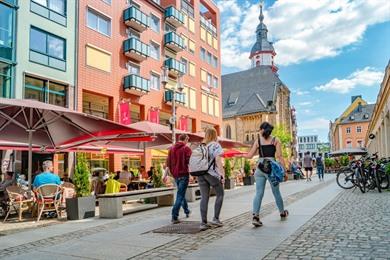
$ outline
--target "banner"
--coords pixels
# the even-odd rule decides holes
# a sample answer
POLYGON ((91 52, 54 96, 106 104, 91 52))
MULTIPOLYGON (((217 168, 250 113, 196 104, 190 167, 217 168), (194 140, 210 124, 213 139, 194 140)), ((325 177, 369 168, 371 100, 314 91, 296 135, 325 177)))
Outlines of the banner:
POLYGON ((184 116, 182 116, 181 118, 180 116, 179 125, 179 129, 183 131, 188 131, 188 117, 184 116))
POLYGON ((149 113, 149 121, 155 123, 159 124, 159 109, 157 108, 150 108, 149 113))
POLYGON ((120 123, 124 125, 128 125, 131 124, 130 106, 129 102, 121 102, 119 105, 119 111, 120 119, 120 123))

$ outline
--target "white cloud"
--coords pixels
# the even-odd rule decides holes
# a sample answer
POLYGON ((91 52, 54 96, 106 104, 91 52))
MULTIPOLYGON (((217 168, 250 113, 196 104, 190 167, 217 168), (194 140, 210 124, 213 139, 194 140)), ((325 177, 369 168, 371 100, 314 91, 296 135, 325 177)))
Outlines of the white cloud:
POLYGON ((315 90, 319 91, 332 92, 340 93, 344 94, 349 92, 358 86, 368 86, 366 87, 378 85, 382 80, 383 76, 383 72, 382 72, 370 67, 366 67, 363 69, 357 70, 351 74, 347 78, 341 79, 335 78, 325 84, 315 87, 315 90))
POLYGON ((313 105, 313 102, 309 101, 306 101, 298 103, 299 106, 309 106, 313 105))
MULTIPOLYGON (((282 65, 294 64, 338 55, 346 47, 358 43, 362 38, 368 26, 390 20, 390 1, 386 0, 336 0, 312 0, 308 1, 296 0, 279 0, 265 10, 265 22, 269 30, 269 39, 274 41, 277 54, 276 63, 282 65)), ((242 69, 249 67, 250 63, 248 58, 250 49, 255 41, 255 32, 258 22, 259 9, 257 2, 253 5, 247 1, 231 0, 219 0, 218 5, 221 11, 222 21, 221 43, 222 47, 222 61, 224 66, 242 69)))
POLYGON ((311 130, 309 131, 318 130, 325 130, 329 128, 329 120, 328 120, 324 118, 318 118, 316 119, 306 120, 298 122, 298 126, 299 130, 311 130))
POLYGON ((311 92, 299 89, 295 89, 297 90, 292 90, 292 93, 297 95, 298 96, 304 96, 309 94, 311 92))

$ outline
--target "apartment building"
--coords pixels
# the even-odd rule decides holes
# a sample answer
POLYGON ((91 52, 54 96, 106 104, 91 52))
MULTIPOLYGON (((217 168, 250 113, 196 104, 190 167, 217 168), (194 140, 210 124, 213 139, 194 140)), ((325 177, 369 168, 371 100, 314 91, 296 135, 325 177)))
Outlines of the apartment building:
POLYGON ((303 136, 299 136, 298 139, 298 155, 301 160, 305 154, 305 153, 309 152, 312 157, 316 157, 318 155, 319 149, 318 150, 319 146, 320 142, 319 143, 318 135, 307 135, 303 136))
MULTIPOLYGON (((177 106, 177 128, 194 132, 200 131, 206 127, 214 127, 219 131, 222 120, 220 98, 221 94, 220 81, 221 70, 220 59, 219 36, 220 18, 218 8, 212 0, 130 0, 126 1, 100 0, 78 0, 78 75, 77 82, 78 110, 120 122, 121 109, 129 109, 131 117, 125 123, 132 123, 143 120, 147 120, 167 125, 172 114, 171 100, 175 98, 177 106), (162 84, 163 66, 169 77, 167 85, 162 84), (172 89, 180 83, 183 87, 183 92, 173 94, 172 89)), ((90 154, 91 167, 103 167, 118 171, 122 165, 126 164, 133 168, 142 164, 149 168, 153 159, 153 151, 147 150, 142 160, 118 155, 90 154)))

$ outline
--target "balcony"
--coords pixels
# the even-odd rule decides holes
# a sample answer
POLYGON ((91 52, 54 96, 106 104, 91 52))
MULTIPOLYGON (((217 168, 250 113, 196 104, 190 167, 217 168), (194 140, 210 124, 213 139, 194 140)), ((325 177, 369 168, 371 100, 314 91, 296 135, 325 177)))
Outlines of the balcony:
POLYGON ((123 50, 125 55, 130 58, 140 62, 145 60, 146 58, 150 56, 150 46, 142 42, 136 38, 129 38, 123 42, 123 50))
POLYGON ((171 49, 176 52, 179 52, 185 49, 185 42, 183 38, 174 32, 169 32, 164 35, 164 42, 165 46, 171 49))
POLYGON ((172 58, 168 58, 168 59, 164 61, 164 64, 168 69, 170 75, 177 76, 180 74, 184 74, 186 73, 186 69, 184 64, 172 58))
MULTIPOLYGON (((170 105, 172 104, 173 96, 173 90, 166 89, 164 95, 164 102, 170 105)), ((176 93, 175 98, 175 104, 178 105, 185 105, 185 94, 183 93, 176 93)))
POLYGON ((139 76, 134 74, 129 75, 125 76, 124 81, 124 91, 131 94, 138 96, 142 96, 149 93, 150 91, 150 81, 139 76))
POLYGON ((133 28, 140 32, 144 31, 150 27, 150 25, 149 16, 144 13, 134 6, 132 6, 123 11, 123 15, 124 23, 128 26, 133 28))
POLYGON ((200 22, 202 26, 203 24, 203 27, 209 31, 215 36, 217 35, 217 29, 212 23, 212 22, 203 16, 201 14, 200 18, 200 22))
POLYGON ((179 27, 184 25, 184 17, 183 13, 172 6, 165 9, 165 20, 171 24, 176 27, 179 27))

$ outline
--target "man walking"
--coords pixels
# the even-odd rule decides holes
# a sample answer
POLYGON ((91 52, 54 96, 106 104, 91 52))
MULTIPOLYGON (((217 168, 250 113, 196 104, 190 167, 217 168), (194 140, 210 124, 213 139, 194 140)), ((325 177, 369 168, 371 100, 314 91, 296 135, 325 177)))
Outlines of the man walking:
POLYGON ((316 163, 317 173, 320 181, 322 180, 323 182, 324 178, 324 164, 321 152, 316 158, 316 163))
POLYGON ((188 135, 184 134, 179 136, 179 141, 174 145, 173 145, 169 151, 167 161, 167 166, 174 178, 177 186, 177 194, 175 203, 172 209, 172 223, 175 224, 180 223, 179 219, 178 219, 181 206, 182 206, 187 217, 189 216, 190 212, 185 196, 189 181, 189 161, 192 153, 191 149, 187 146, 189 139, 188 135))
POLYGON ((310 152, 306 152, 304 157, 303 160, 303 166, 305 170, 306 174, 306 181, 311 181, 311 178, 313 170, 313 160, 310 154, 310 152))

